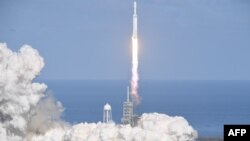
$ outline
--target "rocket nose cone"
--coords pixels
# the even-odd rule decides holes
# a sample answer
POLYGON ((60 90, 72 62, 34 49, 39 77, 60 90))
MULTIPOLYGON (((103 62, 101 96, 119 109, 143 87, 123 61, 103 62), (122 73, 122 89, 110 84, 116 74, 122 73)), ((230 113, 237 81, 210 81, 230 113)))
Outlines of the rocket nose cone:
POLYGON ((136 7, 137 9, 136 5, 136 1, 134 1, 134 13, 136 16, 136 7))

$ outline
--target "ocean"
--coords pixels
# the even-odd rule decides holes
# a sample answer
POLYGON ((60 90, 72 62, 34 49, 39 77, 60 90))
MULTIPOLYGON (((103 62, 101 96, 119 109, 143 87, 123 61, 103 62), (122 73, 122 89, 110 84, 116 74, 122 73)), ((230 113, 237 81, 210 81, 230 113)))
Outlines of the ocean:
MULTIPOLYGON (((214 81, 210 80, 206 81, 198 81, 200 80, 190 81, 185 80, 183 81, 178 80, 160 81, 147 81, 140 81, 139 93, 141 97, 141 104, 136 107, 134 111, 138 114, 157 112, 166 114, 172 116, 183 116, 193 128, 197 130, 200 137, 223 137, 223 124, 250 124, 250 81, 214 81)), ((48 86, 48 92, 53 94, 54 98, 62 103, 65 109, 62 119, 73 124, 81 122, 95 122, 102 121, 103 111, 103 106, 108 102, 112 107, 112 112, 113 120, 117 123, 121 123, 122 111, 122 105, 126 98, 126 88, 130 81, 120 80, 81 80, 49 80, 41 82, 45 82, 48 86)))

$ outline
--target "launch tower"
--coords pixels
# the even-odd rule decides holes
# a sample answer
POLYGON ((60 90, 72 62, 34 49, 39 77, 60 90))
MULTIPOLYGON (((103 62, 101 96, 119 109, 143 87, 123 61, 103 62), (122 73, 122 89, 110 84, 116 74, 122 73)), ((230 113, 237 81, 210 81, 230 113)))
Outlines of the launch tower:
POLYGON ((130 96, 129 87, 127 87, 127 101, 124 101, 123 106, 123 112, 122 123, 124 124, 128 124, 132 125, 133 113, 133 104, 130 100, 129 94, 130 96))
POLYGON ((123 106, 123 112, 122 123, 125 124, 129 124, 133 127, 137 125, 137 121, 139 120, 139 116, 135 114, 134 115, 133 108, 134 110, 133 103, 130 99, 130 94, 129 87, 127 87, 127 99, 128 100, 124 101, 123 106))

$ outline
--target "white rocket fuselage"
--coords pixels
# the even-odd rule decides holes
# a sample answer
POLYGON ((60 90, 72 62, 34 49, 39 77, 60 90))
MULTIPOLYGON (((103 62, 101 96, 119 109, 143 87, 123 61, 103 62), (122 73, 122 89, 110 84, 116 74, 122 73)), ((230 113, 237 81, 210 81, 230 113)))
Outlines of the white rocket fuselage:
POLYGON ((133 21, 133 34, 132 38, 137 38, 137 15, 136 11, 137 7, 136 5, 136 1, 134 1, 134 8, 133 21))

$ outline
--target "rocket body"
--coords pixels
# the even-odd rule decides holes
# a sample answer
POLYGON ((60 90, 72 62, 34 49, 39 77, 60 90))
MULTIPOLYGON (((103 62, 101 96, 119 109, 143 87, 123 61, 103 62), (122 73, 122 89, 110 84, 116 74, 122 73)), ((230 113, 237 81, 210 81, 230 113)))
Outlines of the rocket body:
MULTIPOLYGON (((132 43, 132 60, 134 72, 133 70, 132 73, 135 72, 133 73, 137 73, 138 63, 138 46, 137 31, 137 8, 136 1, 134 1, 134 6, 133 21, 133 28, 132 43)), ((138 76, 137 74, 136 78, 138 76)))
POLYGON ((134 1, 134 8, 133 21, 133 34, 132 38, 137 38, 137 10, 136 1, 134 1))

